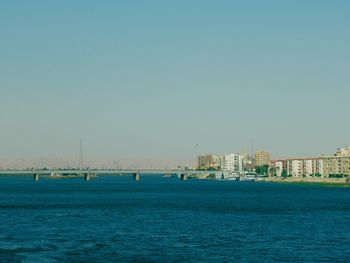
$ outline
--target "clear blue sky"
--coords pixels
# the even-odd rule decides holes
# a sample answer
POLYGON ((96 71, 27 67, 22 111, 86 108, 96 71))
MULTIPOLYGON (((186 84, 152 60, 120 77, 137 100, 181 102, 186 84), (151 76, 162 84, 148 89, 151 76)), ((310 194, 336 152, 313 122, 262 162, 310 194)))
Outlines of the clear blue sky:
POLYGON ((304 1, 125 1, 27 1, 1 0, 0 5, 0 122, 0 158, 77 155, 79 150, 79 137, 83 137, 85 153, 90 156, 147 156, 168 158, 177 157, 193 158, 198 143, 200 152, 227 153, 239 151, 244 144, 250 149, 251 137, 255 139, 255 148, 269 150, 274 157, 307 156, 333 152, 336 148, 350 143, 349 101, 350 95, 350 1, 304 1))

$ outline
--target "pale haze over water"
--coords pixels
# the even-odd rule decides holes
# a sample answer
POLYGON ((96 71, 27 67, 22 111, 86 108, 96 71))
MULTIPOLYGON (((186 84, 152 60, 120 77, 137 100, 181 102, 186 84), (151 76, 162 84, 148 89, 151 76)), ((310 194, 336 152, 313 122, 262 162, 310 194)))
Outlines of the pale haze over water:
POLYGON ((196 143, 200 152, 227 153, 238 151, 246 145, 250 151, 252 137, 256 148, 270 151, 273 157, 309 156, 334 153, 335 148, 350 144, 349 132, 350 32, 349 1, 107 1, 5 1, 0 1, 0 123, 0 165, 18 160, 37 160, 41 157, 74 161, 78 158, 80 137, 84 143, 84 159, 112 163, 121 159, 127 160, 156 159, 163 165, 171 165, 175 162, 191 164, 194 160, 196 143))

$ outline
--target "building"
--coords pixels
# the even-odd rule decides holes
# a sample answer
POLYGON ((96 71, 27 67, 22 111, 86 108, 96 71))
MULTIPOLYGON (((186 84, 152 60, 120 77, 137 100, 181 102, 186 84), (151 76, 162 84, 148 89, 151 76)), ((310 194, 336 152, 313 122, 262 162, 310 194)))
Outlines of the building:
POLYGON ((315 175, 323 176, 324 172, 323 160, 322 158, 318 158, 316 161, 316 173, 315 175))
POLYGON ((206 169, 214 167, 215 163, 214 162, 214 158, 212 154, 203 154, 205 155, 198 156, 198 164, 197 164, 199 169, 206 169))
POLYGON ((346 176, 350 176, 350 156, 330 156, 328 157, 322 157, 323 173, 321 174, 325 177, 331 177, 346 176))
POLYGON ((294 177, 302 177, 303 173, 303 160, 297 159, 293 159, 291 160, 287 160, 287 171, 288 175, 290 175, 294 177))
POLYGON ((273 175, 278 176, 287 175, 295 177, 321 176, 323 173, 323 160, 317 157, 315 158, 299 158, 283 160, 276 160, 270 161, 270 167, 272 167, 273 173, 270 173, 271 177, 273 175))
POLYGON ((317 157, 318 158, 309 158, 303 159, 303 173, 302 175, 307 177, 310 176, 321 176, 323 173, 323 161, 322 159, 317 157))
POLYGON ((228 154, 223 156, 223 163, 222 170, 227 171, 235 172, 239 173, 243 171, 243 165, 242 158, 241 154, 228 154))
POLYGON ((221 169, 223 165, 223 157, 218 155, 213 155, 213 159, 214 163, 213 167, 216 169, 221 169))
POLYGON ((325 177, 337 177, 350 176, 350 147, 346 147, 344 148, 338 148, 334 156, 325 156, 321 157, 322 161, 322 175, 325 177))
POLYGON ((238 173, 243 171, 243 157, 242 155, 237 153, 237 154, 233 153, 235 154, 219 155, 206 154, 199 156, 198 157, 198 161, 197 168, 202 170, 211 169, 220 169, 224 171, 236 172, 238 173))
MULTIPOLYGON (((350 146, 345 148, 338 148, 336 152, 333 156, 327 156, 307 158, 295 158, 283 160, 273 160, 269 162, 270 167, 269 172, 269 176, 282 176, 305 177, 313 176, 329 178, 330 177, 343 177, 350 176, 350 146)), ((264 153, 256 154, 257 159, 260 163, 263 158, 264 153)))
POLYGON ((285 165, 286 165, 284 160, 275 160, 270 162, 270 166, 274 167, 275 168, 274 171, 275 169, 275 174, 271 174, 273 175, 277 175, 275 176, 281 177, 282 175, 283 170, 286 170, 285 165))
POLYGON ((255 165, 258 166, 264 165, 268 165, 270 161, 270 153, 265 151, 259 151, 255 153, 255 165))
POLYGON ((338 148, 335 154, 335 156, 342 157, 350 157, 350 147, 346 147, 344 148, 338 148))
POLYGON ((312 175, 313 174, 315 169, 314 167, 314 163, 312 159, 305 159, 307 160, 303 160, 303 175, 308 176, 312 175))

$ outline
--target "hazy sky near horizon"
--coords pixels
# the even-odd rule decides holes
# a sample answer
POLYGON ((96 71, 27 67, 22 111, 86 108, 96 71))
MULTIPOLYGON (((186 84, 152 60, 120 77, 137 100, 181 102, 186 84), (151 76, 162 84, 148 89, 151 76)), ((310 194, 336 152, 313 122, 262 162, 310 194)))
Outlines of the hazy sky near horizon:
POLYGON ((350 143, 349 101, 350 95, 350 1, 300 1, 188 1, 25 1, 1 0, 0 5, 0 122, 0 158, 7 158, 53 156, 76 156, 79 151, 79 137, 83 139, 85 156, 151 157, 168 158, 177 157, 194 158, 197 143, 199 152, 226 153, 239 151, 245 144, 250 151, 252 137, 256 148, 270 151, 273 157, 308 156, 334 152, 336 148, 350 143))

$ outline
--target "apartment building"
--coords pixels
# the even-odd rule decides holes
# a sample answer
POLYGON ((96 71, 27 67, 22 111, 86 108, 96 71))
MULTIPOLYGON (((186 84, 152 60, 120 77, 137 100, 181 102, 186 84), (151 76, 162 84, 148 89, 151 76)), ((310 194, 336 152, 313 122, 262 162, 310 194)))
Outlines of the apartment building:
POLYGON ((303 175, 306 176, 312 176, 317 175, 321 176, 323 173, 323 161, 322 159, 317 157, 318 158, 313 158, 303 159, 303 175))
POLYGON ((258 166, 269 164, 270 160, 270 153, 265 151, 257 151, 255 154, 255 165, 258 166))
POLYGON ((348 176, 350 175, 350 156, 331 156, 327 157, 322 157, 323 163, 323 176, 326 177, 330 177, 339 175, 348 176))
POLYGON ((214 159, 212 154, 203 154, 205 155, 198 156, 198 168, 205 169, 207 169, 214 166, 214 159))
POLYGON ((281 177, 282 175, 283 170, 286 170, 285 164, 286 166, 286 161, 284 160, 270 160, 269 165, 270 169, 269 172, 270 176, 276 176, 281 177))
POLYGON ((292 160, 287 160, 287 174, 296 177, 301 177, 303 174, 303 160, 297 159, 290 159, 292 160))
POLYGON ((285 174, 288 175, 296 177, 311 176, 318 175, 322 175, 323 171, 323 160, 320 158, 294 158, 296 159, 279 160, 275 160, 270 162, 270 166, 274 167, 275 173, 278 176, 282 176, 283 171, 285 171, 285 174))
POLYGON ((350 157, 350 147, 346 147, 344 148, 338 148, 335 154, 335 156, 342 157, 350 157))
POLYGON ((242 172, 243 170, 243 165, 242 158, 241 154, 228 154, 223 156, 223 164, 222 169, 226 171, 237 172, 242 172))

